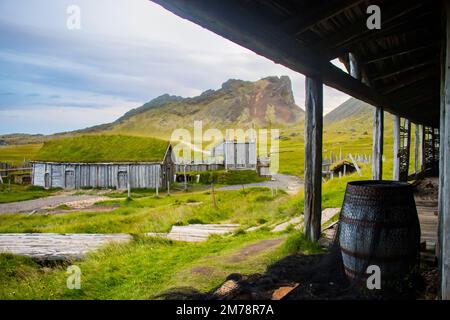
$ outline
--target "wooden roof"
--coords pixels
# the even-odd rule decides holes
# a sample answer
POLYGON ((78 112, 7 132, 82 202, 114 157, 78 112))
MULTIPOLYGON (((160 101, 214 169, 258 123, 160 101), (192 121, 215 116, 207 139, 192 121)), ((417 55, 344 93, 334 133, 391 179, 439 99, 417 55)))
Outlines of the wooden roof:
POLYGON ((167 9, 259 54, 308 76, 320 76, 326 84, 373 105, 382 106, 388 111, 410 119, 415 122, 435 127, 439 127, 440 89, 441 1, 436 0, 299 0, 273 1, 269 0, 152 0, 167 9), (354 53, 363 69, 364 83, 352 78, 345 72, 333 65, 330 61, 338 57, 347 65, 349 52, 354 53), (381 30, 369 30, 365 24, 369 15, 366 12, 367 6, 373 4, 381 6, 381 30))

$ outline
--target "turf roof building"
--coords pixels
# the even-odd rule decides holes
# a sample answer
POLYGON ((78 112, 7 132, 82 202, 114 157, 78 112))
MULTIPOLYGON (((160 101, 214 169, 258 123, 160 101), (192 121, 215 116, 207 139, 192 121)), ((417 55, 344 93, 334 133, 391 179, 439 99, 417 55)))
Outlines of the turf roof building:
MULTIPOLYGON (((87 161, 82 161, 84 157, 74 158, 78 161, 50 161, 48 158, 43 161, 32 161, 32 184, 38 186, 49 188, 78 189, 85 188, 114 188, 122 190, 127 189, 129 184, 131 188, 163 188, 167 186, 167 183, 173 181, 174 171, 174 160, 172 151, 172 147, 168 142, 156 149, 148 161, 100 161, 102 157, 98 156, 99 162, 87 161)), ((81 147, 79 144, 77 152, 82 153, 81 147)), ((50 145, 48 148, 55 147, 50 145)), ((65 157, 64 160, 70 160, 65 157)))

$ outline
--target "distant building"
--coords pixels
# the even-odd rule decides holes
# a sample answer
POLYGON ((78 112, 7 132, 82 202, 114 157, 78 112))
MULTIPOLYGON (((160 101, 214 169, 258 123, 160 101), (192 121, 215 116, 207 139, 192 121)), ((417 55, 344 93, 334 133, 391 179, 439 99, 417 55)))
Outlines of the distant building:
POLYGON ((32 184, 38 186, 49 188, 77 189, 86 188, 114 188, 122 190, 127 188, 129 183, 131 188, 166 188, 167 182, 172 183, 175 171, 174 164, 174 159, 171 145, 169 145, 165 153, 160 155, 160 161, 144 162, 121 162, 95 163, 32 161, 32 184))
POLYGON ((217 145, 211 149, 211 159, 221 159, 225 169, 251 169, 256 170, 257 166, 257 154, 256 141, 242 142, 233 141, 225 140, 217 145))

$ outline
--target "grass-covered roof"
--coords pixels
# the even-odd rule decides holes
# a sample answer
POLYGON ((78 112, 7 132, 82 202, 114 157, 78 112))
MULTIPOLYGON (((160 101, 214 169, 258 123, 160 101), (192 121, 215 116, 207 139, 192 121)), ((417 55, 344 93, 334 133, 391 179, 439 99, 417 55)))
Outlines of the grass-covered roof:
POLYGON ((65 162, 87 162, 91 163, 100 162, 159 162, 163 160, 169 143, 166 141, 154 138, 117 135, 88 135, 48 141, 47 140, 33 159, 38 161, 65 162))

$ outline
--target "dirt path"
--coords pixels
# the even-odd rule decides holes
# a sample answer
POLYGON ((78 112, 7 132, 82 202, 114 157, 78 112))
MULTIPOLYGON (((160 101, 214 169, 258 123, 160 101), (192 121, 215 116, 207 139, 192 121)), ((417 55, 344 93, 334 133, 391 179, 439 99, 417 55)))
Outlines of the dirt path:
POLYGON ((286 237, 281 237, 273 239, 266 240, 262 240, 253 244, 247 246, 241 249, 237 252, 225 260, 231 263, 239 263, 249 258, 262 253, 265 251, 272 249, 282 244, 286 239, 286 237))
POLYGON ((105 200, 110 199, 105 197, 94 195, 74 195, 66 194, 64 195, 59 195, 42 198, 31 200, 10 203, 0 204, 0 214, 13 213, 29 213, 34 211, 38 211, 57 206, 64 204, 68 205, 75 208, 82 208, 93 204, 96 202, 105 200))
MULTIPOLYGON (((277 188, 281 189, 285 191, 289 194, 296 194, 300 189, 303 185, 303 182, 298 177, 290 175, 280 174, 273 175, 273 180, 257 183, 244 184, 243 187, 262 187, 277 188)), ((218 190, 238 190, 242 188, 242 185, 234 185, 218 188, 218 190)))

